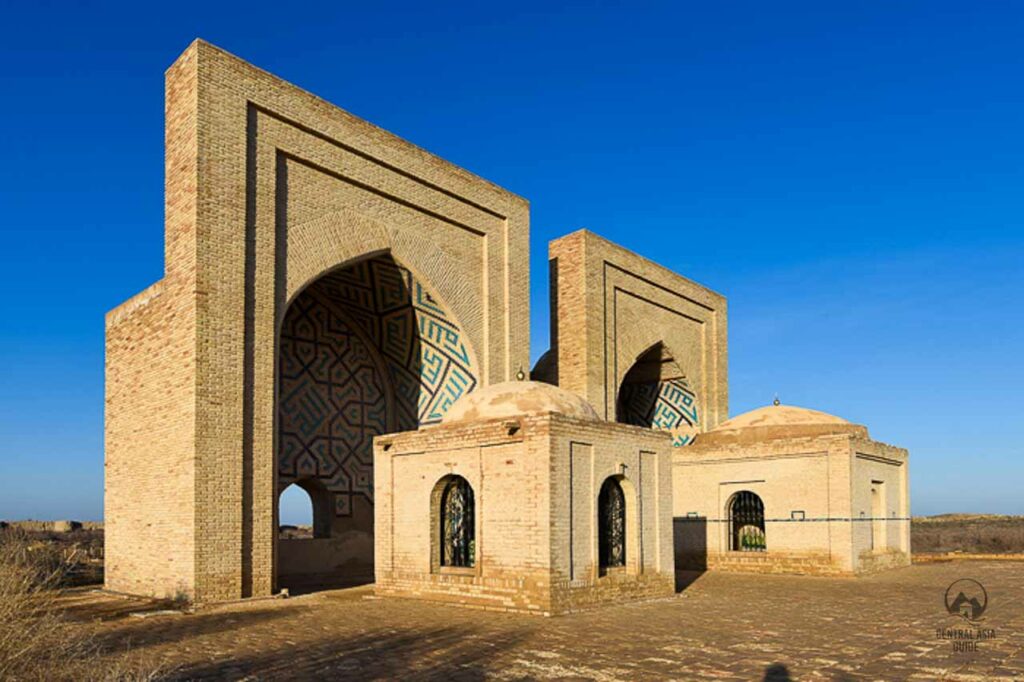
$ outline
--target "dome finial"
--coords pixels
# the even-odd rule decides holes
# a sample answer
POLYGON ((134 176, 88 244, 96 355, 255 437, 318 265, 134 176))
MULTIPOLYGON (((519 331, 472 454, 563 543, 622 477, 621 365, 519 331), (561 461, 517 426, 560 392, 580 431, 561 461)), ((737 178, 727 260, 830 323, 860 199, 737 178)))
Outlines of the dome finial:
POLYGON ((777 393, 775 396, 773 400, 773 404, 774 406, 778 406, 781 404, 777 393))

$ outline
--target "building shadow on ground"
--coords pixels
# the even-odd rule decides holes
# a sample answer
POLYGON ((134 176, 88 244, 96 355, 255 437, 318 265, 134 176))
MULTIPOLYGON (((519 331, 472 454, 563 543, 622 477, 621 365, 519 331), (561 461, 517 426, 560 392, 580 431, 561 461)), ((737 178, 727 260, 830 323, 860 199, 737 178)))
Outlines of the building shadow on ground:
MULTIPOLYGON (((781 663, 775 663, 766 667, 762 682, 795 682, 787 666, 781 663)), ((839 673, 837 676, 832 678, 832 682, 853 682, 855 678, 845 673, 839 673)))
POLYGON ((786 665, 780 663, 776 663, 767 667, 764 674, 763 682, 792 682, 792 678, 786 665))
MULTIPOLYGON (((368 626, 352 634, 330 634, 330 623, 311 627, 306 616, 309 606, 298 601, 191 613, 172 613, 151 610, 161 603, 152 600, 101 598, 88 601, 65 603, 65 611, 77 623, 97 623, 90 639, 99 654, 115 658, 128 654, 142 666, 161 670, 161 679, 181 680, 206 679, 413 679, 482 680, 494 670, 501 655, 517 646, 529 636, 530 627, 508 632, 496 632, 468 626, 441 625, 432 628, 368 626), (183 646, 189 650, 190 661, 181 664, 183 646), (113 612, 105 610, 99 618, 96 609, 117 606, 113 612), (305 625, 294 622, 298 612, 305 625)), ((364 590, 352 590, 325 596, 352 604, 350 617, 358 622, 364 590)))
POLYGON ((243 631, 248 628, 260 628, 277 620, 294 616, 291 610, 283 608, 269 608, 261 609, 252 608, 244 610, 193 614, 157 615, 142 619, 129 617, 119 622, 118 626, 108 627, 97 633, 94 642, 105 651, 127 650, 136 651, 172 643, 183 642, 231 631, 243 631))
POLYGON ((473 681, 486 679, 488 671, 495 670, 497 657, 523 640, 526 633, 482 633, 469 628, 448 626, 429 629, 380 629, 367 631, 350 638, 324 638, 311 642, 307 631, 260 647, 258 652, 209 660, 175 669, 170 676, 174 680, 215 679, 434 679, 473 681))
POLYGON ((127 617, 132 612, 149 611, 167 608, 167 605, 156 600, 114 595, 102 592, 97 586, 89 587, 77 587, 61 590, 57 598, 57 603, 66 617, 75 622, 91 622, 116 620, 127 617))
POLYGON ((332 592, 340 590, 352 590, 358 588, 372 588, 374 581, 365 579, 349 579, 342 576, 318 577, 298 576, 289 576, 279 578, 279 585, 288 590, 289 595, 293 597, 314 594, 332 592))
POLYGON ((684 570, 675 570, 675 589, 676 593, 680 593, 686 590, 700 578, 707 571, 701 570, 684 570))

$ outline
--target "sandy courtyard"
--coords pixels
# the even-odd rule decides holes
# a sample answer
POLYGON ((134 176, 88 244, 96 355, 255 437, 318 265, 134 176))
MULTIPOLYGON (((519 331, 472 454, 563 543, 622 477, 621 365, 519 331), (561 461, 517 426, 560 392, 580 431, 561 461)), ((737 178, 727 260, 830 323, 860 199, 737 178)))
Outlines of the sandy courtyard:
POLYGON ((141 659, 166 663, 183 679, 492 679, 635 680, 639 679, 846 680, 949 680, 1024 679, 1024 561, 956 562, 921 564, 868 578, 846 579, 709 573, 680 576, 688 585, 673 598, 551 618, 487 612, 412 601, 376 599, 368 587, 206 609, 190 615, 130 616, 148 605, 83 589, 67 597, 71 613, 113 650, 129 646, 141 659), (942 628, 971 628, 970 623, 945 611, 944 595, 951 582, 968 576, 983 583, 990 599, 979 627, 995 632, 972 653, 954 653, 952 642, 937 635, 942 628))

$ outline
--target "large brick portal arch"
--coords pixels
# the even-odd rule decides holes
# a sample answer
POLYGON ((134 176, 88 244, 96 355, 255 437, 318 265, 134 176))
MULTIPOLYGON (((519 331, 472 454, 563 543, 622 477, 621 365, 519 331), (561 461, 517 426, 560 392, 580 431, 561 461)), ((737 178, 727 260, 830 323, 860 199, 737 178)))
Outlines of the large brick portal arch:
POLYGON ((274 587, 275 545, 277 333, 290 303, 327 269, 368 255, 388 255, 433 288, 475 353, 477 386, 513 378, 518 368, 528 368, 528 206, 525 201, 202 41, 194 42, 167 72, 165 273, 163 279, 107 315, 106 501, 108 589, 165 596, 185 592, 200 602, 270 594, 274 587))
POLYGON ((297 590, 367 583, 373 581, 374 513, 373 438, 386 433, 419 429, 422 425, 438 423, 457 399, 474 390, 479 382, 479 364, 461 325, 441 298, 420 277, 388 255, 370 257, 327 272, 304 288, 288 305, 279 334, 277 396, 277 495, 294 482, 318 490, 313 526, 319 530, 313 540, 278 539, 275 584, 297 590))

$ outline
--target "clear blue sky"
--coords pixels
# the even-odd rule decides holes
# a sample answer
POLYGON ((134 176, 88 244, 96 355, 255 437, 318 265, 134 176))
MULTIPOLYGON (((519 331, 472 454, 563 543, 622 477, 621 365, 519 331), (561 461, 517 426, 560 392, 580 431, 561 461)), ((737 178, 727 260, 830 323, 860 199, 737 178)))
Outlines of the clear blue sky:
POLYGON ((0 255, 0 518, 100 518, 102 505, 103 314, 162 275, 163 71, 198 35, 532 201, 532 356, 548 347, 546 242, 580 227, 589 228, 729 296, 731 413, 767 404, 776 392, 787 403, 822 409, 867 425, 875 438, 910 448, 914 513, 969 512, 1024 513, 1024 304, 1024 5, 1009 2, 729 3, 514 4, 360 3, 285 4, 20 2, 6 5, 0 35, 0 223, 3 239, 0 255))

